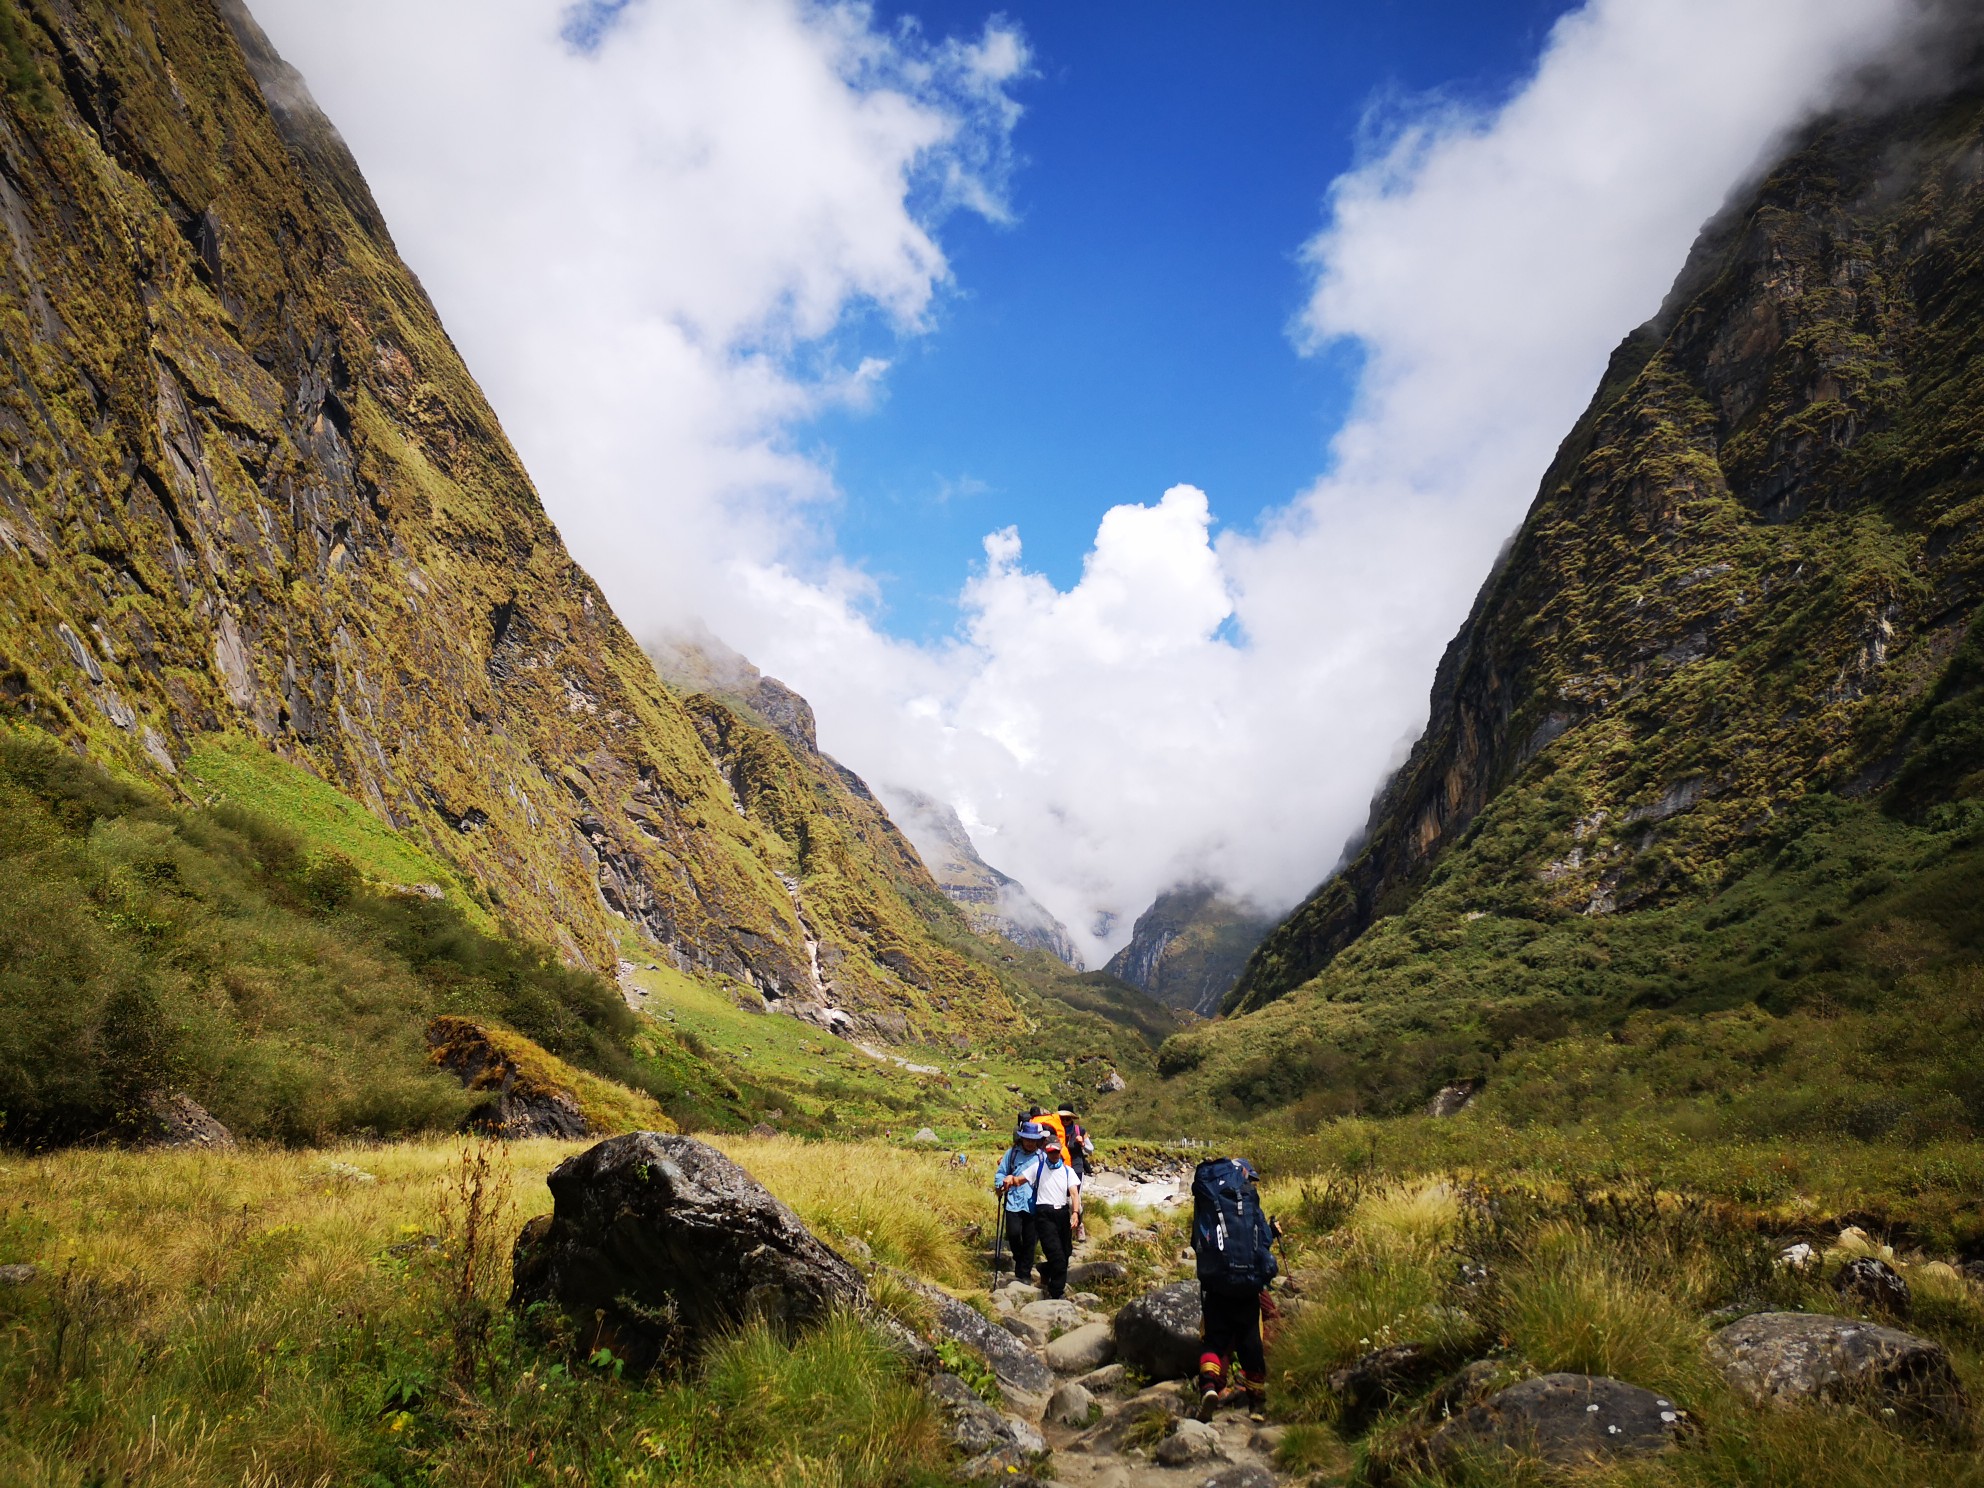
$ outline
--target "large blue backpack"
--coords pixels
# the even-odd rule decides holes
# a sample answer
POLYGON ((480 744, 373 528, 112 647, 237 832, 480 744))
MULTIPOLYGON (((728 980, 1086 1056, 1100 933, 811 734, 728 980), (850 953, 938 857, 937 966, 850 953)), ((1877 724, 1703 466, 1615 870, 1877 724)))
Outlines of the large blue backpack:
POLYGON ((1262 1211, 1251 1168, 1238 1158, 1217 1158, 1198 1163, 1192 1181, 1193 1209, 1192 1245, 1197 1259, 1197 1276, 1201 1283, 1218 1291, 1241 1292, 1265 1289, 1279 1272, 1272 1250, 1272 1234, 1262 1211))

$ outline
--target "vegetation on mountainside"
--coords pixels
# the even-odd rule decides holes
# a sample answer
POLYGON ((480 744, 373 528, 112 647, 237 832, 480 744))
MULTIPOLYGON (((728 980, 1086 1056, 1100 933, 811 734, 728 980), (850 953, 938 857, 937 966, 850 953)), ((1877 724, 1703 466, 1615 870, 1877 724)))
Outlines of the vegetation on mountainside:
POLYGON ((825 779, 775 735, 673 696, 559 541, 492 412, 391 242, 349 153, 235 0, 108 0, 58 7, 3 1, 9 77, 60 80, 40 108, 10 82, 0 93, 0 166, 11 184, 13 253, 0 256, 0 334, 13 354, 0 403, 0 709, 163 789, 225 798, 324 838, 381 883, 436 883, 477 929, 511 925, 567 960, 610 972, 626 920, 639 926, 651 955, 789 995, 812 996, 812 941, 848 1011, 890 1037, 995 1039, 1025 1030, 999 981, 940 942, 935 890, 878 812, 860 813, 857 784, 825 779), (328 796, 332 786, 371 815, 370 825, 328 796))
POLYGON ((1229 1006, 1255 1009, 1314 977, 1367 927, 1407 909, 1433 882, 1470 878, 1477 908, 1509 904, 1523 917, 1628 916, 1648 907, 1697 900, 1725 886, 1790 805, 1813 791, 1880 797, 1905 820, 1977 791, 1984 752, 1977 711, 1979 595, 1984 583, 1984 490, 1973 467, 1984 400, 1984 190, 1973 164, 1984 135, 1984 89, 1974 80, 1959 96, 1883 117, 1832 120, 1777 168, 1749 203, 1710 226, 1660 319, 1628 340, 1438 672, 1428 733, 1380 801, 1362 852, 1261 947, 1229 1006), (1483 835, 1480 814, 1511 795, 1529 797, 1483 835))
POLYGON ((1531 881, 1511 872, 1504 894, 1484 896, 1480 865, 1537 836, 1536 825, 1509 817, 1546 809, 1568 822, 1580 807, 1546 789, 1501 796, 1405 912, 1378 922, 1309 987, 1255 1015, 1175 1036, 1159 1057, 1180 1088, 1142 1091, 1149 1119, 1203 1101, 1235 1118, 1276 1106, 1300 1129, 1337 1115, 1409 1111, 1450 1080, 1486 1077, 1481 1105, 1514 1124, 1655 1118, 1694 1134, 1750 1138, 1820 1134, 1917 1140, 1984 1134, 1984 804, 1941 807, 1928 827, 1898 822, 1868 803, 1811 795, 1786 812, 1734 882, 1715 895, 1611 917, 1536 914, 1531 881))
MULTIPOLYGON (((524 1219, 549 1207, 543 1177, 573 1146, 532 1141, 489 1149, 413 1143, 290 1155, 282 1152, 129 1154, 80 1150, 0 1164, 0 1264, 33 1264, 34 1281, 0 1288, 0 1480, 46 1488, 132 1480, 213 1488, 249 1482, 439 1488, 443 1485, 841 1484, 848 1488, 896 1488, 947 1481, 948 1456, 928 1401, 899 1357, 859 1323, 842 1319, 795 1343, 760 1328, 742 1332, 675 1376, 632 1382, 605 1364, 569 1365, 526 1344, 505 1311, 511 1246, 524 1219)), ((878 1257, 953 1280, 965 1210, 978 1211, 979 1181, 951 1173, 941 1160, 875 1147, 743 1142, 725 1146, 828 1237, 862 1237, 878 1257)))
POLYGON ((447 902, 372 884, 344 857, 308 848, 295 833, 231 805, 209 811, 175 808, 30 734, 0 730, 0 1135, 9 1143, 40 1143, 139 1131, 152 1093, 183 1090, 239 1135, 306 1143, 360 1130, 383 1136, 455 1125, 473 1102, 452 1077, 433 1070, 423 1034, 432 1015, 449 1011, 505 1024, 562 1058, 663 1097, 672 1093, 630 1053, 635 1021, 611 985, 521 942, 480 932, 447 902))

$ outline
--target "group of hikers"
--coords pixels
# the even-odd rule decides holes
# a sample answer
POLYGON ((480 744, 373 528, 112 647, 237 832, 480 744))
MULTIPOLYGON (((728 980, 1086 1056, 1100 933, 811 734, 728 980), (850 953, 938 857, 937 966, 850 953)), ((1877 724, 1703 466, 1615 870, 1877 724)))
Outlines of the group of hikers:
POLYGON ((1014 1141, 995 1169, 994 1188, 1002 1197, 1002 1226, 1005 1240, 1011 1249, 1016 1280, 1027 1283, 1033 1271, 1036 1247, 1040 1254, 1039 1274, 1042 1294, 1055 1299, 1063 1297, 1073 1242, 1082 1235, 1082 1191, 1094 1145, 1070 1106, 1063 1105, 1053 1114, 1035 1105, 1019 1118, 1014 1141))
MULTIPOLYGON (((1244 1158, 1223 1156, 1198 1163, 1192 1179, 1193 1216, 1191 1238, 1203 1320, 1197 1387, 1200 1419, 1209 1419, 1220 1405, 1242 1399, 1254 1420, 1264 1419, 1266 1371, 1262 1324, 1277 1315, 1270 1288, 1280 1269, 1273 1248, 1282 1230, 1264 1214, 1258 1192, 1259 1172, 1244 1158)), ((996 1167, 993 1187, 1000 1198, 1003 1236, 1011 1248, 1015 1280, 1029 1283, 1038 1249, 1040 1288, 1048 1299, 1064 1296, 1072 1245, 1082 1234, 1082 1188, 1093 1158, 1094 1144, 1069 1105, 1051 1114, 1034 1105, 1018 1119, 1013 1142, 996 1167)))

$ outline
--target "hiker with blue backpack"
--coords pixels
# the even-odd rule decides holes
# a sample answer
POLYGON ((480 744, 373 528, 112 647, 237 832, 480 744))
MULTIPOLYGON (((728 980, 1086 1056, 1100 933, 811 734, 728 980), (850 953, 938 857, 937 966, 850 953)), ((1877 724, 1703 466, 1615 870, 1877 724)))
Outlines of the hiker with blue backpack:
POLYGON ((1002 1220, 1005 1237, 1012 1250, 1015 1280, 1027 1284, 1032 1273, 1036 1238, 1033 1214, 1037 1184, 1044 1162, 1043 1148, 1048 1135, 1045 1127, 1024 1118, 1016 1128, 1013 1142, 995 1169, 994 1189, 1002 1199, 1002 1220))
POLYGON ((1244 1391, 1248 1411, 1256 1421, 1264 1418, 1266 1382, 1265 1357, 1261 1329, 1264 1306, 1273 1308, 1266 1292, 1279 1271, 1272 1247, 1280 1231, 1263 1213, 1257 1187, 1258 1173, 1244 1158, 1226 1157, 1200 1162, 1194 1171, 1192 1244, 1201 1293, 1203 1323, 1198 1385, 1201 1397, 1199 1419, 1208 1421, 1218 1406, 1244 1391), (1238 1362, 1240 1381, 1228 1382, 1233 1363, 1238 1362))

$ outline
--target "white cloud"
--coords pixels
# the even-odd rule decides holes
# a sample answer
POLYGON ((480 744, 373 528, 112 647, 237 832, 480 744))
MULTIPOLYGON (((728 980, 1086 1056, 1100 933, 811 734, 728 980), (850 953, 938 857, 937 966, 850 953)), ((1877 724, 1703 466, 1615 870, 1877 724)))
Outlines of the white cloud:
POLYGON ((1017 106, 1008 94, 1028 67, 1024 39, 1000 22, 965 42, 878 31, 865 5, 814 0, 636 0, 567 7, 558 0, 254 0, 257 17, 350 142, 395 233, 527 462, 568 542, 634 623, 718 609, 716 564, 731 556, 770 557, 801 536, 833 489, 828 473, 789 444, 786 431, 827 404, 869 399, 887 363, 839 356, 835 337, 855 315, 878 315, 904 335, 923 329, 950 273, 934 230, 953 208, 1001 218, 1017 106))
POLYGON ((967 43, 878 31, 865 7, 805 0, 648 0, 592 6, 604 27, 589 53, 558 40, 565 14, 547 0, 259 0, 258 15, 350 139, 401 242, 523 452, 568 540, 637 630, 692 612, 816 703, 824 744, 879 785, 897 781, 954 803, 990 859, 1082 934, 1111 912, 1117 928, 1083 944, 1093 963, 1154 894, 1182 876, 1207 873, 1270 905, 1286 905, 1326 870, 1422 715, 1434 663, 1621 335, 1655 309, 1698 227, 1762 153, 1907 20, 1910 0, 1592 0, 1553 30, 1534 75, 1500 108, 1475 111, 1435 101, 1392 111, 1379 150, 1332 189, 1326 226, 1304 251, 1313 291, 1293 333, 1306 346, 1353 337, 1367 357, 1360 396, 1324 477, 1252 533, 1211 537, 1207 495, 1185 485, 1104 514, 1080 581, 1065 593, 1023 565, 1018 533, 989 536, 984 567, 963 586, 960 638, 928 648, 888 639, 866 620, 869 581, 833 553, 827 471, 794 451, 784 433, 830 400, 867 398, 887 369, 835 355, 849 319, 878 313, 905 335, 926 329, 949 272, 936 232, 953 208, 1001 219, 1025 42, 1002 22, 967 43))

